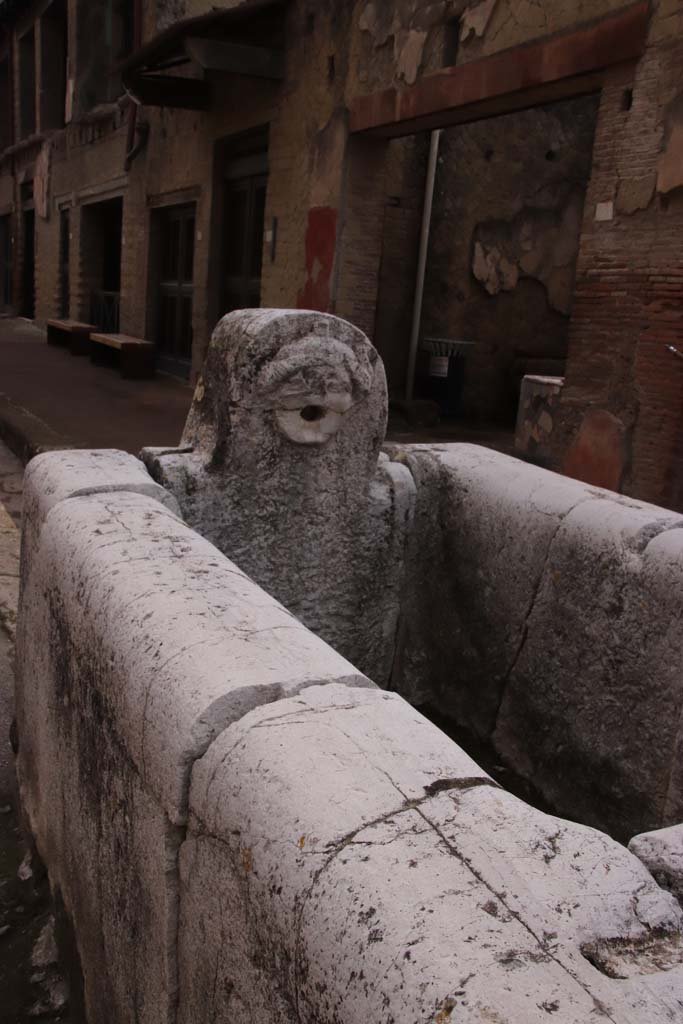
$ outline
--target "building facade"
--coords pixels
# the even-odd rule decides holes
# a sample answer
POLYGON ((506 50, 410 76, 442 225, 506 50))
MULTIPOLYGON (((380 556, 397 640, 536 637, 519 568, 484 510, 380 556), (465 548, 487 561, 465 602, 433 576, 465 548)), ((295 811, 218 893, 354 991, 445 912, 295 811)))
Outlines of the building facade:
POLYGON ((472 341, 462 408, 469 417, 510 420, 522 372, 550 369, 566 376, 551 439, 554 466, 577 477, 675 508, 683 508, 683 362, 666 346, 683 347, 683 0, 549 0, 541 5, 517 0, 90 0, 7 0, 0 4, 0 306, 38 320, 67 317, 154 341, 160 368, 195 379, 214 323, 228 309, 257 305, 329 309, 367 331, 384 357, 393 394, 404 392, 430 131, 442 128, 421 334, 472 341))

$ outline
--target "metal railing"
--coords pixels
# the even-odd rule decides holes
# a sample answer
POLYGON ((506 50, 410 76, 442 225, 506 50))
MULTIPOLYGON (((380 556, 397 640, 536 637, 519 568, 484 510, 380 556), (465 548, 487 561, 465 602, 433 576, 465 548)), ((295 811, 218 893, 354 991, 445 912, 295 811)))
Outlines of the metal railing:
POLYGON ((91 293, 90 312, 90 322, 98 326, 103 333, 118 333, 120 320, 120 293, 108 291, 95 291, 91 293))

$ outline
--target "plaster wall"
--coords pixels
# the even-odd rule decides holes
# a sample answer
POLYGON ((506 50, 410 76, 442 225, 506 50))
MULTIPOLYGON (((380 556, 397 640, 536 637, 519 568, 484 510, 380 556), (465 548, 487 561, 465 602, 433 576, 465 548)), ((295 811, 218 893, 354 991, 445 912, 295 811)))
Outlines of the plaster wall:
MULTIPOLYGON (((586 186, 590 176, 597 98, 589 97, 449 129, 442 132, 435 188, 421 330, 422 336, 461 339, 477 342, 467 361, 461 411, 466 417, 514 423, 522 374, 535 369, 563 371, 586 186)), ((374 338, 386 364, 391 392, 402 391, 406 370, 425 179, 427 135, 391 141, 388 152, 382 251, 374 338)))

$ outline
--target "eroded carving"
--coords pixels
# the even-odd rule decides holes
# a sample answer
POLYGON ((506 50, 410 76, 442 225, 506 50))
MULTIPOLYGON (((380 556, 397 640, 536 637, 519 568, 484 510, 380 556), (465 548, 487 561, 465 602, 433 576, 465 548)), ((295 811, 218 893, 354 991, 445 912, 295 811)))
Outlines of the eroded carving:
POLYGON ((349 323, 324 313, 288 310, 244 310, 226 315, 215 330, 179 450, 146 449, 142 455, 152 475, 175 494, 187 521, 285 605, 295 615, 380 684, 388 681, 394 652, 405 536, 412 508, 413 484, 409 472, 380 454, 387 417, 386 379, 380 358, 364 334, 349 323))

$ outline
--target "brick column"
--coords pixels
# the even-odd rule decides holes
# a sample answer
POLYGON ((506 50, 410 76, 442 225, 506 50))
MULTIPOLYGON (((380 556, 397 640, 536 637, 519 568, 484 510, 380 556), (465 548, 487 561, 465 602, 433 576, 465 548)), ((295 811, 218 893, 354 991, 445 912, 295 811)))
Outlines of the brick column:
POLYGON ((337 237, 337 253, 331 307, 336 314, 349 320, 364 331, 372 339, 374 334, 384 219, 385 173, 388 145, 386 140, 352 135, 349 139, 346 160, 346 176, 337 237))
POLYGON ((667 343, 683 349, 683 201, 680 188, 665 195, 658 190, 658 170, 671 133, 671 112, 683 99, 683 10, 662 0, 653 13, 647 50, 636 69, 616 68, 603 89, 596 133, 592 173, 586 203, 571 324, 567 378, 553 441, 555 466, 590 483, 618 487, 623 493, 683 510, 683 362, 666 349, 667 343))

